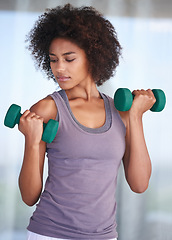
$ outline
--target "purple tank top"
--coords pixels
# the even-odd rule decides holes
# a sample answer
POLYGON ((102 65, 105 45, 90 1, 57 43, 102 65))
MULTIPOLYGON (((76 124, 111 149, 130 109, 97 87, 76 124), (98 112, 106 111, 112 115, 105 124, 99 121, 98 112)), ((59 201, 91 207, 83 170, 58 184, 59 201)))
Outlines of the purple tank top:
POLYGON ((105 123, 102 127, 94 129, 88 128, 78 123, 71 111, 67 97, 64 90, 49 95, 54 99, 57 106, 58 112, 59 128, 56 136, 53 142, 47 145, 48 169, 48 177, 46 181, 45 188, 37 205, 36 209, 31 218, 28 230, 39 234, 56 238, 86 240, 98 240, 103 239, 105 240, 117 237, 115 216, 116 212, 116 204, 115 195, 117 179, 117 174, 125 149, 125 127, 113 103, 113 99, 103 94, 100 94, 104 100, 106 115, 106 119, 105 123))

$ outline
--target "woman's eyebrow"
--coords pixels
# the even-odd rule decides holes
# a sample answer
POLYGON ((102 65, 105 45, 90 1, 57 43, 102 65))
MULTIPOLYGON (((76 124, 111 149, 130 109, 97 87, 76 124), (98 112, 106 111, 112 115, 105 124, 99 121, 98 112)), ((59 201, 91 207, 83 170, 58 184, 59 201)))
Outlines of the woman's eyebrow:
POLYGON ((67 52, 63 54, 61 55, 63 56, 73 54, 75 54, 75 52, 67 52))
MULTIPOLYGON (((74 52, 65 52, 67 53, 63 53, 62 56, 64 56, 72 54, 77 54, 74 52)), ((56 56, 55 54, 51 53, 49 53, 49 55, 56 56)))

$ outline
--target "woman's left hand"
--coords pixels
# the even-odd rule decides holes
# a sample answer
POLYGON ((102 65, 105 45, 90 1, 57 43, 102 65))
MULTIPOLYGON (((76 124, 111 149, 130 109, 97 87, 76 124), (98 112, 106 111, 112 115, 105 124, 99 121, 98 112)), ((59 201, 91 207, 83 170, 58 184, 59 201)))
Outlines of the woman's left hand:
POLYGON ((134 98, 133 103, 130 110, 129 111, 130 113, 134 113, 134 114, 142 116, 144 112, 151 109, 151 108, 154 104, 156 101, 155 97, 151 89, 146 90, 140 89, 142 90, 135 90, 131 93, 133 93, 135 97, 134 98))

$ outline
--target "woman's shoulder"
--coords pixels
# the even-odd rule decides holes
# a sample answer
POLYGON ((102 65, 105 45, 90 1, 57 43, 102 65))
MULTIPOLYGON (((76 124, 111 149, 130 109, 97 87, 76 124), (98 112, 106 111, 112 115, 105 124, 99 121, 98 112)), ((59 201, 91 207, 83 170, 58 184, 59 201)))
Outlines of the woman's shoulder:
POLYGON ((45 123, 46 123, 50 120, 48 119, 54 119, 55 121, 57 114, 57 108, 55 102, 51 96, 48 96, 43 99, 42 99, 33 105, 30 109, 31 112, 35 112, 38 115, 42 117, 43 117, 45 123))

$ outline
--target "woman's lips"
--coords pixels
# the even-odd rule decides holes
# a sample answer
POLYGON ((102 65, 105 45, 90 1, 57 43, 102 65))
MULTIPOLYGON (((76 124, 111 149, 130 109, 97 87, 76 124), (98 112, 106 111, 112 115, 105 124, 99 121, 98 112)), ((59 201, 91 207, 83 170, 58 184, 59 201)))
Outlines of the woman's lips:
POLYGON ((70 80, 70 77, 63 76, 59 76, 58 78, 57 76, 58 81, 63 82, 70 80))

